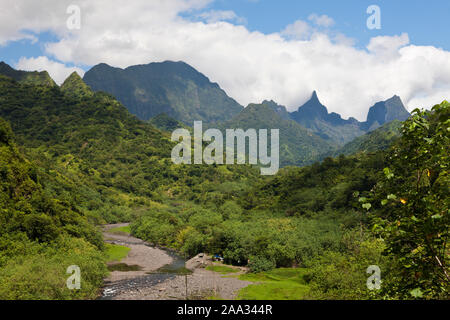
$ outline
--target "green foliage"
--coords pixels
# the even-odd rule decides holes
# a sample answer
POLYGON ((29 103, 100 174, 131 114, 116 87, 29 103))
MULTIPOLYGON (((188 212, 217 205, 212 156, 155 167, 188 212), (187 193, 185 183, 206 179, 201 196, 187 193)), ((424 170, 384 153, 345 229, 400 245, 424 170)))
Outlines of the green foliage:
MULTIPOLYGON (((104 260, 104 255, 95 247, 82 239, 65 236, 61 236, 50 244, 40 244, 22 239, 26 242, 17 242, 17 238, 11 245, 15 247, 15 253, 3 262, 0 269, 0 300, 17 300, 78 299, 93 299, 97 297, 99 289, 107 272, 104 260), (69 290, 66 285, 67 278, 71 275, 66 273, 67 268, 72 265, 80 266, 81 276, 81 290, 69 290), (20 252, 16 249, 23 244, 20 252)), ((2 253, 0 257, 11 254, 11 247, 6 248, 2 246, 2 253)), ((4 244, 5 234, 0 239, 0 244, 4 244)))
POLYGON ((308 263, 308 273, 305 277, 311 288, 307 298, 314 299, 337 300, 353 300, 381 298, 377 290, 370 291, 367 287, 367 280, 370 275, 365 272, 369 266, 374 265, 378 266, 382 271, 381 275, 382 279, 381 287, 390 275, 386 274, 387 264, 386 258, 381 255, 385 247, 383 241, 378 239, 359 239, 358 233, 348 233, 345 238, 345 250, 337 251, 328 250, 308 263))
POLYGON ((100 234, 87 220, 81 211, 72 204, 73 200, 52 192, 48 185, 55 183, 54 177, 42 173, 38 167, 19 152, 13 140, 11 130, 4 120, 0 119, 1 140, 0 145, 0 202, 0 299, 71 299, 94 298, 106 272, 102 251, 103 241, 100 234), (82 271, 82 290, 69 290, 66 286, 66 268, 72 265, 78 265, 82 271))
POLYGON ((396 268, 393 272, 397 274, 396 280, 387 286, 388 293, 395 297, 412 298, 420 291, 423 298, 448 298, 450 286, 449 252, 450 210, 449 156, 450 150, 450 104, 444 101, 442 104, 434 106, 431 111, 414 110, 411 118, 404 122, 402 129, 402 136, 390 153, 390 166, 384 169, 385 179, 376 187, 374 202, 380 208, 374 214, 374 227, 386 241, 387 248, 386 253, 396 258, 396 268))
POLYGON ((251 257, 250 257, 248 265, 251 271, 252 272, 257 273, 274 269, 276 265, 274 261, 265 257, 257 256, 253 256, 251 257))

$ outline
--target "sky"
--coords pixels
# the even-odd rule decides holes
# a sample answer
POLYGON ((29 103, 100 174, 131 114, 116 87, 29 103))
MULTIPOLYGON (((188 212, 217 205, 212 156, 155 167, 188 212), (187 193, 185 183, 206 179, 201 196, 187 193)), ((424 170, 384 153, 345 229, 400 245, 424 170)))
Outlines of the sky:
POLYGON ((314 89, 330 112, 339 112, 344 118, 353 117, 365 121, 369 107, 396 94, 400 96, 409 110, 418 107, 428 108, 450 97, 450 40, 447 16, 450 12, 450 1, 444 0, 417 1, 387 0, 329 0, 304 1, 299 0, 59 0, 0 0, 0 59, 20 70, 47 70, 59 85, 73 70, 82 75, 91 67, 102 62, 122 68, 132 65, 169 60, 187 62, 218 84, 232 97, 244 106, 266 100, 273 100, 294 111, 308 99, 314 89), (368 10, 374 4, 379 10, 379 19, 374 20, 372 15, 378 11, 368 10), (379 22, 379 28, 369 28, 368 22, 379 22))

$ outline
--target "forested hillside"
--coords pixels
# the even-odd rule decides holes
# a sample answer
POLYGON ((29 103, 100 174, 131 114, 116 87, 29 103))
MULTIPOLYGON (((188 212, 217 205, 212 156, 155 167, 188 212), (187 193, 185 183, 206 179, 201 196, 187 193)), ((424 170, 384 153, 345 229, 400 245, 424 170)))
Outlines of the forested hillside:
POLYGON ((341 154, 348 155, 354 154, 360 152, 375 152, 379 150, 384 150, 389 148, 395 141, 399 139, 401 135, 400 130, 402 122, 396 120, 395 121, 389 122, 378 128, 364 135, 360 136, 356 138, 352 141, 348 143, 334 152, 334 155, 337 156, 341 154))
POLYGON ((74 185, 77 181, 72 181, 53 172, 49 172, 30 161, 18 150, 9 124, 0 118, 0 256, 0 299, 54 299, 95 298, 98 288, 101 284, 106 273, 105 258, 102 252, 104 245, 101 235, 88 220, 84 213, 76 204, 78 186, 74 185), (85 280, 81 290, 67 290, 66 285, 66 268, 71 265, 77 265, 84 270, 85 280))
POLYGON ((283 118, 283 114, 277 113, 272 104, 266 102, 262 104, 251 104, 235 117, 228 121, 218 124, 218 127, 225 133, 225 129, 241 129, 245 130, 250 129, 279 129, 279 137, 280 151, 279 153, 281 166, 295 165, 302 166, 310 164, 321 159, 322 155, 332 152, 334 149, 332 144, 315 134, 311 131, 306 129, 294 121, 289 119, 283 118))

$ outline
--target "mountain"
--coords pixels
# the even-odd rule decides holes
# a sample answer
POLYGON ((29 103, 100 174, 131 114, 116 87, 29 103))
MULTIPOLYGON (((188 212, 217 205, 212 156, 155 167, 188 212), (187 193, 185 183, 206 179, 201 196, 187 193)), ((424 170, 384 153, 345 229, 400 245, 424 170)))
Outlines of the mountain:
POLYGON ((268 103, 267 101, 260 104, 250 104, 239 114, 230 120, 219 124, 219 128, 223 131, 226 129, 241 129, 246 130, 250 128, 257 129, 280 129, 280 162, 281 166, 294 165, 299 165, 301 166, 309 164, 320 159, 321 155, 331 151, 333 148, 330 143, 308 130, 292 120, 282 118, 283 112, 277 114, 278 107, 274 108, 277 103, 268 103))
POLYGON ((140 119, 147 120, 164 112, 169 116, 186 124, 192 126, 194 121, 203 121, 208 123, 230 119, 241 111, 243 107, 230 97, 215 83, 210 82, 208 78, 184 62, 165 61, 161 63, 154 63, 132 66, 125 69, 114 68, 106 64, 96 65, 85 74, 83 80, 95 91, 103 91, 113 95, 134 114, 140 119))
POLYGON ((65 93, 67 95, 73 97, 89 97, 93 96, 93 92, 80 77, 77 72, 73 72, 64 82, 61 86, 61 91, 65 93))
POLYGON ((333 142, 341 146, 350 142, 356 138, 379 127, 384 124, 388 123, 395 120, 403 121, 407 119, 410 115, 401 101, 400 97, 395 96, 385 101, 378 102, 370 108, 368 114, 366 122, 360 122, 354 118, 349 118, 348 120, 342 119, 340 115, 336 113, 328 113, 327 109, 320 101, 317 95, 316 91, 314 91, 310 100, 309 100, 296 111, 290 114, 291 118, 303 126, 310 129, 315 133, 325 139, 333 142))
POLYGON ((400 97, 396 95, 391 98, 385 101, 379 102, 370 108, 368 113, 367 120, 363 125, 363 128, 368 131, 373 130, 388 122, 395 120, 405 121, 410 115, 404 106, 400 97))
POLYGON ((2 61, 0 64, 0 74, 10 77, 19 82, 27 84, 37 84, 51 86, 57 86, 53 79, 49 75, 47 71, 40 72, 36 71, 31 72, 25 71, 16 70, 9 66, 9 65, 2 61))
POLYGON ((400 135, 401 122, 399 120, 395 120, 390 122, 386 123, 382 126, 372 131, 361 136, 356 138, 342 147, 334 153, 334 156, 337 156, 341 154, 348 155, 355 154, 361 152, 374 152, 380 150, 384 150, 390 147, 394 141, 398 139, 400 135))
POLYGON ((282 119, 286 120, 290 120, 291 118, 290 114, 287 110, 286 107, 278 104, 272 100, 268 101, 269 100, 264 100, 261 105, 265 105, 269 107, 279 115, 282 119))
MULTIPOLYGON (((247 179, 250 175, 259 176, 259 169, 246 166, 177 166, 171 162, 171 151, 175 143, 170 141, 170 136, 129 113, 127 109, 111 95, 103 92, 95 92, 91 95, 77 96, 68 96, 67 89, 80 87, 77 75, 72 75, 62 88, 39 85, 26 85, 4 76, 0 76, 0 117, 9 122, 15 134, 17 143, 44 166, 48 172, 53 172, 60 176, 68 175, 79 180, 77 191, 87 189, 76 200, 77 205, 92 219, 100 223, 126 221, 135 209, 129 209, 142 202, 142 197, 153 197, 159 191, 178 185, 178 193, 192 193, 190 186, 194 183, 218 183, 218 181, 235 179, 236 174, 247 179)), ((75 191, 69 191, 66 196, 71 198, 75 191)), ((6 134, 1 133, 0 140, 6 134)))
POLYGON ((356 119, 352 118, 346 120, 342 119, 340 115, 336 113, 328 113, 327 109, 320 101, 317 95, 316 91, 314 91, 310 99, 296 111, 291 113, 291 118, 303 126, 311 130, 322 138, 339 145, 342 145, 352 140, 356 137, 365 133, 360 127, 360 123, 356 119))

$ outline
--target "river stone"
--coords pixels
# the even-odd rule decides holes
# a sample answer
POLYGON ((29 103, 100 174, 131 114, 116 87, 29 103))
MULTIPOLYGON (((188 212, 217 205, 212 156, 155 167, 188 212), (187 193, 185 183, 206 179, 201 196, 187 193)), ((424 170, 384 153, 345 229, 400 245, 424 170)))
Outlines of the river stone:
POLYGON ((212 264, 212 257, 207 255, 203 253, 200 253, 186 262, 186 268, 192 271, 199 268, 204 268, 212 264))

